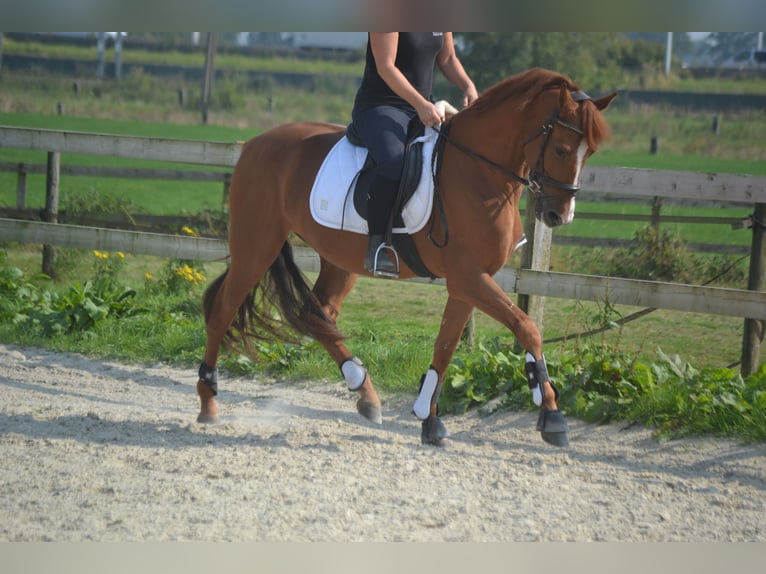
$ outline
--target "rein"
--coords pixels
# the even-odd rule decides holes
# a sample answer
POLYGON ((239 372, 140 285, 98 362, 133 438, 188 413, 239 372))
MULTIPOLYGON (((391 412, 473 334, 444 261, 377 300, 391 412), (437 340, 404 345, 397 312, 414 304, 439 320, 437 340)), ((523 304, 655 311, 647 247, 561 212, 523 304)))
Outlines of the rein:
POLYGON ((443 157, 443 151, 450 125, 450 122, 446 122, 442 131, 434 128, 438 133, 438 141, 432 153, 431 166, 431 171, 433 180, 434 196, 434 202, 438 209, 444 230, 444 238, 442 242, 438 242, 433 235, 435 217, 431 216, 427 237, 437 248, 442 248, 446 246, 449 240, 449 230, 438 184, 438 175, 440 171, 443 157))
MULTIPOLYGON (((522 177, 514 172, 476 152, 460 142, 448 137, 447 133, 451 124, 451 119, 444 123, 442 128, 432 127, 432 129, 438 132, 439 139, 452 145, 467 155, 486 164, 507 176, 528 187, 531 183, 530 179, 522 177)), ((532 139, 538 135, 537 133, 532 139)))
MULTIPOLYGON (((543 195, 543 186, 550 186, 568 192, 573 195, 582 188, 578 183, 572 184, 562 182, 546 176, 544 172, 544 152, 554 127, 558 125, 584 136, 583 131, 571 124, 559 119, 560 109, 556 108, 546 122, 531 136, 523 143, 524 147, 542 135, 543 137, 539 153, 535 165, 527 178, 523 177, 501 165, 478 153, 460 142, 448 137, 448 133, 451 120, 446 121, 442 129, 433 127, 438 134, 439 139, 448 142, 467 155, 486 164, 510 178, 528 187, 533 194, 538 195, 543 195)), ((592 99, 587 94, 581 91, 571 91, 572 99, 577 103, 592 99)))

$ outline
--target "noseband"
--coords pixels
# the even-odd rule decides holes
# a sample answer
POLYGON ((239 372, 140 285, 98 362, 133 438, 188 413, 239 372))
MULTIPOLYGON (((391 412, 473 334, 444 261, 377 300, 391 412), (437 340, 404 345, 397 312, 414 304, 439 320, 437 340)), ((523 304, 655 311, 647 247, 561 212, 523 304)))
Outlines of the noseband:
MULTIPOLYGON (((448 137, 449 121, 439 130, 439 137, 450 143, 468 155, 483 162, 529 188, 532 193, 540 196, 544 195, 544 186, 554 187, 568 193, 572 196, 581 189, 579 182, 572 184, 562 182, 545 175, 544 164, 544 153, 553 129, 557 125, 573 131, 578 134, 584 135, 580 129, 573 125, 560 119, 560 109, 556 108, 546 122, 531 136, 523 143, 524 147, 542 135, 541 147, 535 164, 530 171, 527 179, 507 169, 503 166, 477 153, 466 146, 448 137)), ((593 99, 582 91, 571 91, 571 96, 576 103, 593 99)))

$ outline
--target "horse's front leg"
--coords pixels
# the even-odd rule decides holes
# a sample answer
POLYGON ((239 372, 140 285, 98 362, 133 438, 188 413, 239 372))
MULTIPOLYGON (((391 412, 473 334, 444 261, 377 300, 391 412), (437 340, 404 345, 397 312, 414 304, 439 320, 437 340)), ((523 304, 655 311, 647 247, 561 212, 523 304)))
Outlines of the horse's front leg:
POLYGON ((448 278, 448 290, 450 295, 469 302, 513 331, 522 347, 526 350, 526 369, 528 384, 533 396, 533 400, 541 409, 537 423, 537 430, 541 432, 543 440, 556 446, 568 446, 568 426, 564 417, 557 407, 558 391, 550 380, 542 350, 542 340, 538 329, 529 316, 516 306, 496 283, 488 273, 481 273, 478 277, 466 274, 448 278))
POLYGON ((449 296, 446 304, 440 329, 435 343, 431 366, 421 380, 419 393, 413 407, 413 412, 422 422, 421 440, 423 444, 441 445, 448 432, 438 416, 438 402, 445 375, 463 331, 473 309, 472 305, 449 296))

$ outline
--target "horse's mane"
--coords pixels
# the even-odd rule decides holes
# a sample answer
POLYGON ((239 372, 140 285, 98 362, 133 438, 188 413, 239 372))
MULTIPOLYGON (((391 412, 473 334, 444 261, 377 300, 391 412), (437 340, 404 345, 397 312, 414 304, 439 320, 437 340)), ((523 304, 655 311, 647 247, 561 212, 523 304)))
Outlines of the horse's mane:
MULTIPOLYGON (((566 76, 556 72, 541 68, 533 68, 507 78, 484 91, 472 105, 461 112, 461 115, 478 115, 495 108, 509 101, 513 101, 512 106, 519 111, 523 111, 529 107, 541 93, 548 89, 558 88, 564 85, 570 91, 580 91, 579 86, 566 76)), ((609 137, 609 129, 605 120, 591 101, 584 101, 582 107, 584 132, 590 148, 594 151, 598 148, 598 144, 609 137)))
POLYGON ((489 108, 494 108, 511 99, 515 100, 515 107, 522 110, 532 103, 537 96, 546 89, 559 86, 563 84, 574 90, 579 89, 570 79, 561 74, 541 68, 533 68, 507 78, 499 82, 482 93, 478 99, 471 106, 478 114, 489 108))

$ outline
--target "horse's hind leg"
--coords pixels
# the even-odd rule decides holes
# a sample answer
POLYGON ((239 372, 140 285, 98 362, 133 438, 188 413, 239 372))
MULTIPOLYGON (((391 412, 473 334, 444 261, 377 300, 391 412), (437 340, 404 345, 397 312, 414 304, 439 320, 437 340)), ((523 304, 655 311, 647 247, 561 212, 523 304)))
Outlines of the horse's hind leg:
POLYGON ((248 257, 239 256, 235 249, 231 249, 232 258, 229 268, 209 286, 206 292, 204 302, 206 325, 206 342, 204 358, 200 368, 197 389, 201 407, 197 421, 205 423, 217 422, 218 416, 218 408, 215 398, 217 394, 217 363, 221 344, 229 329, 238 310, 250 292, 266 272, 278 255, 285 239, 277 238, 258 241, 259 252, 248 257))
MULTIPOLYGON (((380 400, 373 386, 369 375, 358 359, 351 354, 349 350, 342 341, 338 340, 333 342, 323 342, 323 346, 339 367, 346 380, 349 390, 358 392, 357 411, 368 419, 378 424, 382 424, 382 410, 380 400)), ((322 259, 320 273, 315 283, 313 290, 328 316, 336 321, 340 311, 342 302, 354 286, 357 278, 357 274, 343 270, 322 259)))

